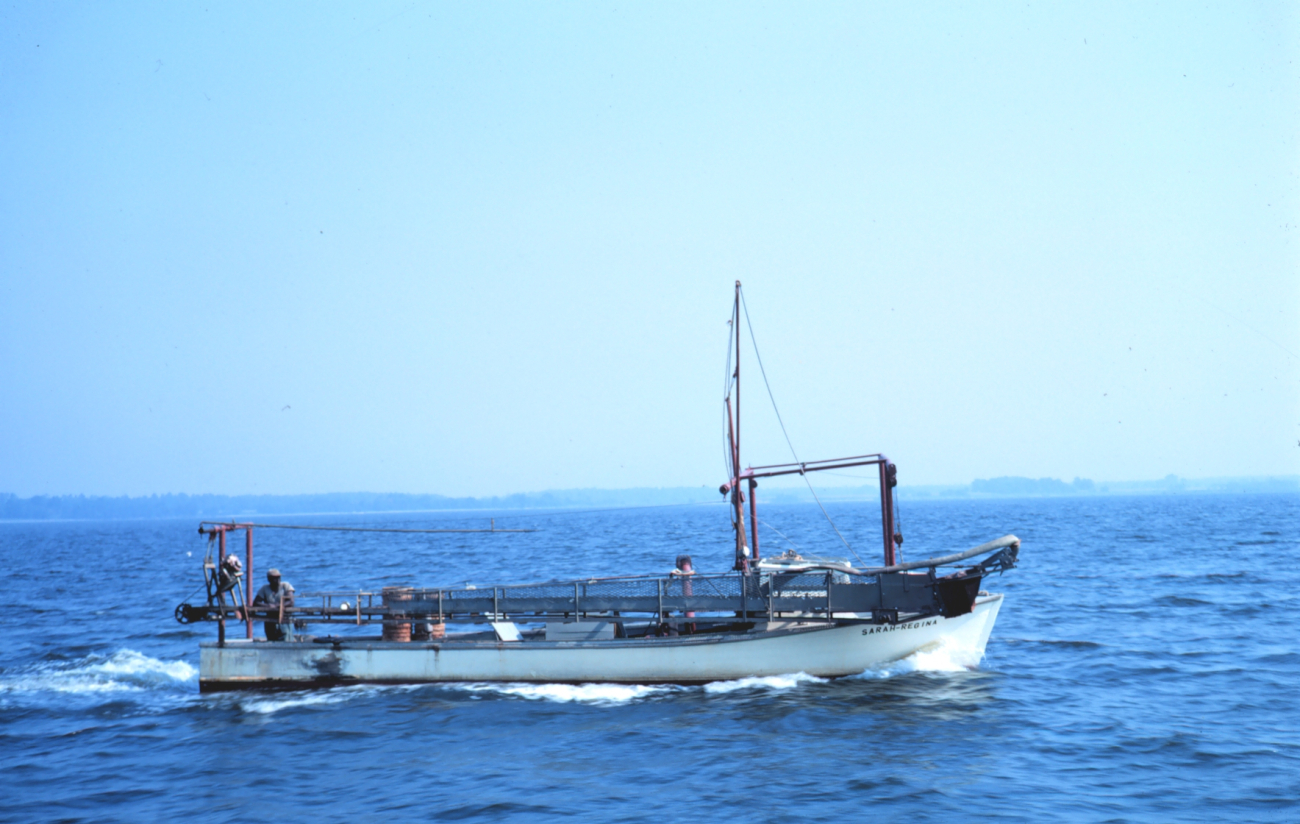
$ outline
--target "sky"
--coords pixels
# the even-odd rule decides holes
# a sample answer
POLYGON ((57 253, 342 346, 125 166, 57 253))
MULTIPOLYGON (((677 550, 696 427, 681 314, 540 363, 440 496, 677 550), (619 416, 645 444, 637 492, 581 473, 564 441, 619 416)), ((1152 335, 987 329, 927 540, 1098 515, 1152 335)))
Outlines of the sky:
MULTIPOLYGON (((758 353, 800 460, 883 451, 899 465, 901 484, 947 484, 1006 475, 1114 480, 1300 473, 1299 10, 1290 3, 279 3, 19 3, 0 5, 0 493, 111 495, 362 491, 484 495, 584 487, 711 486, 725 481, 722 405, 733 283, 741 280, 758 353)), ((743 464, 790 461, 746 331, 741 367, 743 464)))

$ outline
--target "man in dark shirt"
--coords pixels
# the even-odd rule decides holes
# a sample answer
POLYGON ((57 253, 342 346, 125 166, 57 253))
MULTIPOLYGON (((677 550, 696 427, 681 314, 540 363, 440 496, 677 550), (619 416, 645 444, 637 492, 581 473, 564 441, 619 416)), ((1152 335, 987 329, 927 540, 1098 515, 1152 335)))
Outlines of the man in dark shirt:
POLYGON ((274 620, 267 620, 263 623, 266 639, 270 641, 284 640, 292 632, 292 619, 282 623, 278 622, 280 606, 293 607, 293 586, 286 581, 282 582, 279 570, 272 567, 267 574, 268 584, 264 585, 255 596, 253 603, 254 607, 275 609, 274 620))

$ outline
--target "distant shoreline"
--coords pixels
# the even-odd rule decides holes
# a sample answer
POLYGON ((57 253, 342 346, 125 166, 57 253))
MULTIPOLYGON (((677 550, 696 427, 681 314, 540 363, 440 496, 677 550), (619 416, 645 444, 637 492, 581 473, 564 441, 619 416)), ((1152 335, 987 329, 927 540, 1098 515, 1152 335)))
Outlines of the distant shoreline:
MULTIPOLYGON (((673 487, 612 490, 590 489, 557 490, 478 498, 406 493, 328 493, 297 495, 194 495, 178 494, 115 497, 74 495, 21 497, 0 492, 0 522, 160 519, 165 518, 190 518, 224 520, 235 518, 396 513, 480 513, 558 509, 701 505, 722 503, 718 490, 705 487, 673 487)), ((964 485, 899 486, 898 493, 901 501, 1019 498, 1106 497, 1153 495, 1300 493, 1300 476, 1188 479, 1171 476, 1155 481, 1099 482, 1077 478, 1068 483, 1059 479, 1008 477, 983 479, 964 485)), ((879 493, 873 484, 853 487, 821 487, 817 493, 824 502, 874 501, 879 493)), ((784 487, 760 489, 760 501, 769 504, 804 503, 814 500, 806 488, 784 487)))

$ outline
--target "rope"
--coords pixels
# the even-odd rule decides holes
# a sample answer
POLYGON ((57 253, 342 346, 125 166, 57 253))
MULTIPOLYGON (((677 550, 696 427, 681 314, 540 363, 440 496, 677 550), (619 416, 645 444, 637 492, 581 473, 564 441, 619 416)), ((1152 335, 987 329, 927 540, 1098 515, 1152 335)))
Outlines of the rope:
POLYGON ((730 422, 725 401, 721 411, 723 416, 722 437, 722 445, 724 453, 724 470, 725 476, 729 478, 733 476, 732 457, 732 453, 728 434, 730 422))
MULTIPOLYGON (((256 528, 273 528, 337 531, 405 533, 417 534, 430 533, 528 533, 539 531, 535 528, 515 529, 425 529, 370 528, 291 525, 275 524, 247 524, 256 528)), ((676 507, 719 506, 720 502, 687 502, 653 505, 641 505, 618 507, 608 507, 548 512, 531 512, 524 514, 511 514, 495 516, 495 520, 503 520, 515 518, 530 518, 539 519, 597 513, 676 507)), ((215 540, 215 536, 210 536, 209 541, 215 540)), ((221 524, 225 522, 203 522, 221 524)))
POLYGON ((867 481, 874 481, 878 480, 878 475, 861 475, 844 473, 840 472, 825 471, 821 474, 832 476, 867 481))
MULTIPOLYGON (((545 513, 541 514, 501 516, 497 519, 529 517, 544 518, 595 513, 661 508, 705 506, 719 506, 721 502, 698 502, 676 503, 653 505, 640 505, 620 507, 610 507, 545 513)), ((507 531, 498 528, 497 532, 507 531)))
POLYGON ((757 519, 761 525, 769 529, 777 534, 789 543, 791 547, 797 550, 801 550, 802 549, 783 533, 767 522, 761 519, 757 519))
POLYGON ((752 343, 754 347, 756 359, 760 367, 760 372, 762 376, 771 402, 782 431, 796 463, 800 462, 784 424, 768 381, 753 331, 744 297, 743 290, 741 290, 741 305, 744 310, 746 322, 750 333, 752 343))
POLYGON ((734 310, 733 315, 727 324, 728 328, 728 347, 725 368, 724 391, 724 398, 729 396, 731 389, 734 376, 732 368, 733 342, 732 333, 736 320, 734 310))
POLYGON ((832 520, 822 504, 811 484, 807 480, 806 474, 801 473, 819 507, 834 531, 848 549, 861 564, 866 564, 863 560, 849 544, 832 520))
POLYGON ((739 472, 739 467, 732 467, 732 450, 728 435, 731 422, 727 412, 727 407, 725 402, 730 396, 734 378, 732 367, 733 343, 732 332, 737 321, 734 308, 733 313, 727 324, 728 332, 728 345, 725 365, 724 388, 724 404, 722 410, 724 418, 722 430, 722 443, 724 454, 724 469, 726 477, 730 477, 739 472))
MULTIPOLYGON (((272 528, 306 530, 356 532, 400 533, 512 533, 535 532, 535 529, 430 529, 369 528, 357 527, 319 526, 273 524, 260 524, 252 523, 239 525, 257 528, 272 528)), ((216 524, 225 525, 221 522, 203 522, 216 524)))
POLYGON ((199 585, 193 590, 188 594, 182 598, 182 602, 187 602, 194 595, 200 590, 206 586, 206 580, 205 583, 199 585))

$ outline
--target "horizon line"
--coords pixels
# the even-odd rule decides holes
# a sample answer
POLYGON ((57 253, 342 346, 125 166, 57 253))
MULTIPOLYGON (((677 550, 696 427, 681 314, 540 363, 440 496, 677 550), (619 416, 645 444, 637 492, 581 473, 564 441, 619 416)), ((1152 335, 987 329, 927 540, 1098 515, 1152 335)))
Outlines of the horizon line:
MULTIPOLYGON (((436 492, 406 492, 402 491, 340 490, 321 492, 157 492, 136 494, 40 493, 25 496, 0 490, 0 498, 21 500, 75 498, 117 500, 141 500, 158 497, 212 497, 235 498, 260 497, 271 498, 357 495, 424 497, 471 501, 524 497, 550 494, 599 492, 606 493, 656 491, 661 492, 676 492, 708 490, 716 491, 716 487, 685 485, 663 486, 598 487, 594 486, 557 488, 490 494, 451 494, 436 492)), ((1058 477, 1006 475, 975 479, 961 483, 899 484, 898 490, 962 489, 976 484, 1002 480, 1040 482, 1057 482, 1069 485, 1076 481, 1088 482, 1098 486, 1120 486, 1180 483, 1300 481, 1300 473, 1274 475, 1182 476, 1171 473, 1163 477, 1134 480, 1095 480, 1074 475, 1073 481, 1058 477)), ((878 489, 879 484, 867 481, 861 484, 818 485, 820 489, 833 494, 836 490, 878 489)), ((793 485, 767 488, 781 492, 802 491, 805 487, 793 485)))

